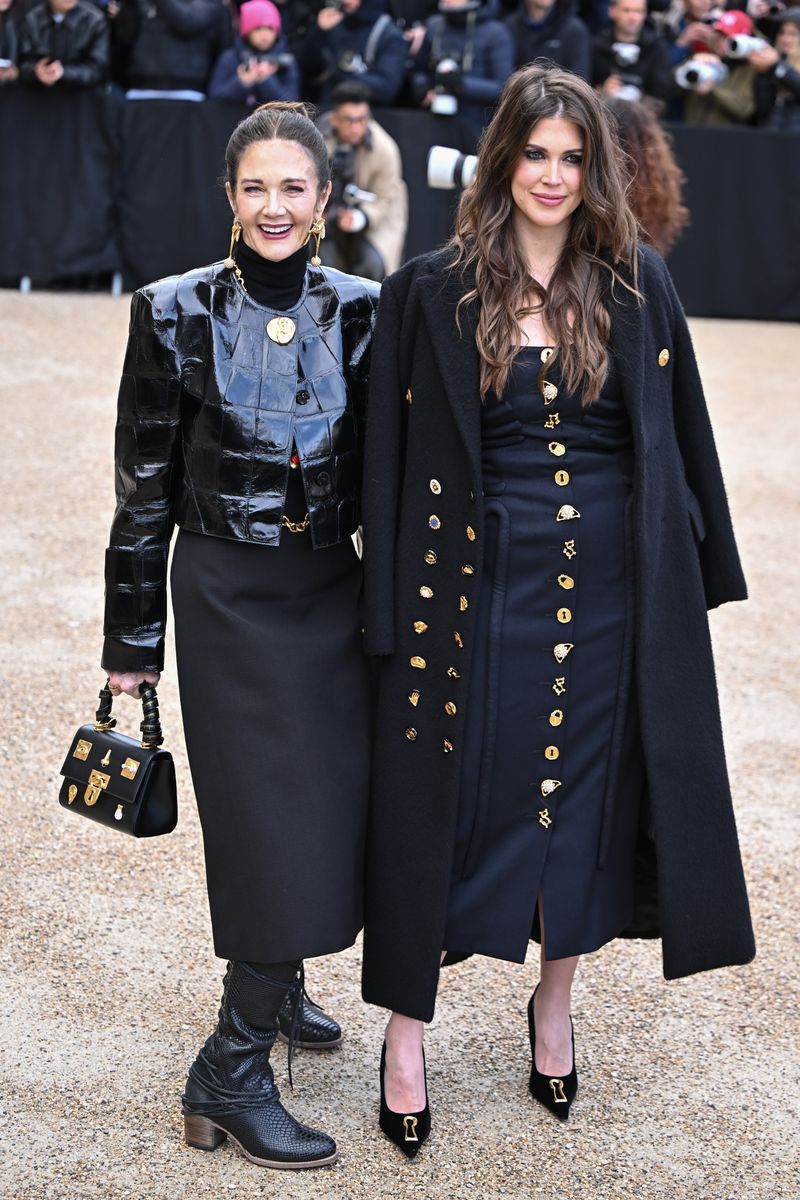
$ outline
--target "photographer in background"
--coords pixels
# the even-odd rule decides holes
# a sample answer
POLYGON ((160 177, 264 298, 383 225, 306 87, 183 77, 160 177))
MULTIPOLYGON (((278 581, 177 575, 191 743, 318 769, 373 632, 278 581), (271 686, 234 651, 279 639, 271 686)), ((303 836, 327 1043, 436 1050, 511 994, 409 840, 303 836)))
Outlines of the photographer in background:
POLYGON ((800 133, 800 10, 795 10, 781 20, 774 47, 767 45, 751 54, 748 60, 757 76, 755 83, 756 122, 764 128, 800 133))
POLYGON ((591 35, 585 23, 576 15, 573 0, 520 0, 517 10, 504 21, 514 43, 517 67, 539 59, 547 59, 566 69, 573 71, 588 81, 591 77, 592 49, 591 35))
MULTIPOLYGON (((684 103, 684 121, 688 124, 733 125, 749 123, 755 112, 755 73, 747 58, 757 46, 753 39, 753 21, 743 11, 731 10, 719 15, 712 25, 713 35, 710 49, 695 53, 680 66, 675 74, 676 80, 686 92, 684 103)), ((761 39, 761 46, 768 45, 761 39)))
POLYGON ((634 101, 649 97, 666 103, 673 90, 669 48, 663 38, 646 24, 647 12, 647 0, 614 0, 609 9, 610 25, 594 36, 593 47, 592 83, 602 94, 634 101))
POLYGON ((239 36, 234 46, 223 51, 215 66, 209 85, 208 94, 210 99, 236 102, 250 106, 275 100, 298 100, 300 96, 300 79, 298 65, 282 36, 281 17, 277 7, 269 0, 245 0, 240 9, 239 20, 239 36))
POLYGON ((320 256, 326 265, 378 282, 399 267, 406 235, 408 202, 398 147, 388 133, 372 118, 367 91, 358 82, 337 85, 331 97, 333 108, 318 121, 332 161, 333 189, 326 210, 326 236, 321 245, 320 256))
POLYGON ((306 36, 298 52, 304 83, 304 94, 310 93, 318 104, 327 105, 336 86, 343 81, 357 82, 367 89, 370 102, 374 104, 391 105, 396 99, 403 85, 407 52, 405 39, 389 13, 387 0, 326 0, 318 14, 316 25, 306 36))
POLYGON ((78 0, 47 0, 30 9, 23 21, 20 34, 20 75, 24 83, 42 86, 75 89, 99 86, 107 80, 109 68, 109 34, 105 16, 94 4, 78 0))
POLYGON ((475 0, 439 0, 438 12, 427 19, 425 38, 416 58, 411 90, 414 101, 437 115, 461 115, 480 132, 488 119, 507 79, 514 70, 514 49, 510 33, 503 23, 493 18, 491 6, 475 0))

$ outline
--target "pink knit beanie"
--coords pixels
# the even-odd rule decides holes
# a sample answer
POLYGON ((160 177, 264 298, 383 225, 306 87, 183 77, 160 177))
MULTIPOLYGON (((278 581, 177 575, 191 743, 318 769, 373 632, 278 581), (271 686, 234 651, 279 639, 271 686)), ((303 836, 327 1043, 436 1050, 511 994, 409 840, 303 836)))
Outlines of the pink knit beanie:
POLYGON ((267 26, 273 29, 280 35, 281 29, 281 18, 277 7, 269 0, 245 0, 240 9, 239 28, 240 35, 244 38, 256 28, 267 26))

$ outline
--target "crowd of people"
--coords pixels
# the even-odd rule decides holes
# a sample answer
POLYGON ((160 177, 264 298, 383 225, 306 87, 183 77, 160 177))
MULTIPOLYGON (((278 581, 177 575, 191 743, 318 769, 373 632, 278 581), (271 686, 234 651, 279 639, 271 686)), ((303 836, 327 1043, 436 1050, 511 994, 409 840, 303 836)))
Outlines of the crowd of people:
POLYGON ((327 109, 338 86, 359 83, 371 105, 421 108, 462 117, 479 130, 485 125, 506 81, 517 66, 545 58, 582 76, 605 95, 628 101, 646 100, 660 116, 676 121, 800 130, 800 6, 790 7, 782 0, 740 0, 715 6, 715 0, 6 0, 0 0, 0 91, 15 86, 63 89, 111 85, 132 98, 214 99, 252 106, 272 100, 307 99, 327 109))

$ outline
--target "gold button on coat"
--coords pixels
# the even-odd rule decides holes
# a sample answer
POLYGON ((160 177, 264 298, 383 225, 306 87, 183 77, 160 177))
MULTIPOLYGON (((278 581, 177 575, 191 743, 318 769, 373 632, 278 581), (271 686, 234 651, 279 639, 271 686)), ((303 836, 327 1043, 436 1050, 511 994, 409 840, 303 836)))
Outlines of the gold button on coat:
POLYGON ((435 530, 439 530, 441 527, 441 520, 435 513, 429 516, 428 523, 431 529, 435 530))
POLYGON ((569 623, 572 619, 572 614, 571 610, 565 607, 563 607, 558 609, 556 614, 557 620, 561 623, 569 623))
POLYGON ((670 354, 668 349, 664 348, 660 351, 658 359, 659 366, 664 367, 669 363, 670 359, 670 354))
POLYGON ((539 811, 539 822, 544 828, 548 828, 553 824, 547 808, 539 811))
POLYGON ((427 664, 424 658, 415 655, 411 657, 409 661, 411 666, 417 669, 425 669, 427 664))
POLYGON ((568 643, 559 643, 553 647, 553 653, 556 660, 560 665, 567 657, 572 649, 574 648, 574 644, 568 643))
POLYGON ((552 403, 557 398, 558 392, 558 388, 552 383, 548 381, 543 381, 542 390, 545 404, 552 403))
POLYGON ((412 706, 416 707, 418 704, 420 698, 420 694, 419 690, 415 689, 409 693, 408 698, 412 706))
POLYGON ((542 363, 546 363, 550 358, 554 351, 552 347, 543 347, 540 353, 540 359, 542 363))
POLYGON ((424 561, 429 565, 434 565, 437 561, 437 557, 436 553, 432 550, 427 550, 424 556, 424 561))
POLYGON ((461 678, 460 674, 454 667, 450 666, 447 670, 447 674, 449 678, 459 679, 461 678))
POLYGON ((566 486, 570 480, 570 474, 565 470, 560 470, 554 473, 554 480, 558 486, 566 486))
POLYGON ((445 753, 451 753, 453 750, 453 743, 446 738, 443 742, 443 749, 445 753))
POLYGON ((474 567, 469 564, 465 564, 460 568, 463 575, 470 576, 474 576, 474 567))
POLYGON ((415 741, 417 737, 417 730, 411 727, 410 727, 405 730, 405 735, 407 739, 411 741, 415 741))
POLYGON ((438 495, 440 494, 442 490, 441 485, 438 480, 434 479, 430 479, 430 489, 433 494, 438 495))
POLYGON ((427 599, 433 598, 434 594, 433 590, 427 585, 424 585, 419 589, 419 593, 422 598, 427 599))
POLYGON ((546 779, 541 782, 540 787, 541 793, 543 797, 548 795, 555 791, 559 787, 561 786, 561 781, 552 779, 546 779))
POLYGON ((467 538, 471 541, 475 541, 476 537, 475 531, 472 527, 468 525, 465 530, 467 538))
POLYGON ((456 715, 457 711, 457 707, 454 701, 447 701, 444 706, 446 713, 451 716, 456 715))
POLYGON ((456 644, 459 648, 463 648, 463 640, 459 632, 455 630, 454 635, 454 639, 456 644))
POLYGON ((572 506, 567 504, 561 506, 556 515, 556 521, 561 522, 581 517, 580 516, 580 512, 572 506))
POLYGON ((548 745, 545 749, 544 754, 545 758, 551 761, 557 760, 560 755, 560 751, 558 747, 554 745, 548 745))
POLYGON ((548 444, 548 448, 551 454, 558 457, 562 456, 566 453, 566 448, 564 444, 557 441, 552 441, 548 444))
POLYGON ((428 625, 424 621, 418 620, 413 622, 413 626, 414 630, 417 634, 421 634, 427 631, 428 625))
POLYGON ((462 612, 468 609, 469 603, 465 596, 461 595, 459 599, 459 607, 462 612))
POLYGON ((558 577, 558 584, 565 590, 572 590, 575 586, 573 578, 566 574, 560 574, 558 577))
POLYGON ((551 726, 556 727, 560 726, 563 721, 564 715, 562 710, 556 709, 551 712, 548 719, 551 726))

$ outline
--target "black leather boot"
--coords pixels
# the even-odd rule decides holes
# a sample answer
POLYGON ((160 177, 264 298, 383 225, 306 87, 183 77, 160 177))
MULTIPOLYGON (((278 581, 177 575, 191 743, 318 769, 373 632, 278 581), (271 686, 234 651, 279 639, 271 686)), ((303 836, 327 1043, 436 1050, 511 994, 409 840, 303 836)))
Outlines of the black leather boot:
POLYGON ((230 1135, 249 1160, 263 1166, 286 1169, 302 1169, 332 1164, 339 1155, 333 1138, 301 1124, 281 1105, 269 1058, 278 1033, 278 1011, 292 985, 257 973, 245 962, 228 963, 217 1028, 204 1045, 190 1069, 183 1100, 185 1139, 188 1145, 212 1151, 230 1135))
MULTIPOLYGON (((295 1045, 302 1049, 332 1049, 340 1046, 344 1040, 341 1028, 337 1022, 311 1001, 303 985, 300 998, 299 1021, 295 1045)), ((294 1000, 292 993, 288 993, 278 1013, 280 1039, 285 1042, 290 1042, 292 1033, 294 1000)))

